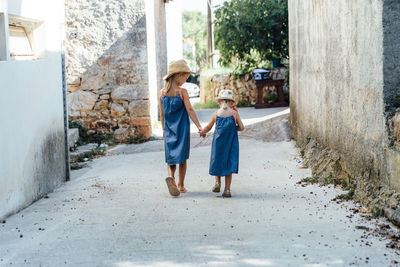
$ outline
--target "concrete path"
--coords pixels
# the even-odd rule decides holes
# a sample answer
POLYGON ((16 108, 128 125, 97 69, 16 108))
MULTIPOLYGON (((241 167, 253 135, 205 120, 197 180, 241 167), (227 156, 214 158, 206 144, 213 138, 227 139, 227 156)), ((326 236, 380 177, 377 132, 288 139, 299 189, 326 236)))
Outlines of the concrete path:
POLYGON ((148 142, 141 149, 115 148, 113 155, 97 159, 89 163, 89 167, 73 172, 73 180, 19 213, 9 218, 6 223, 0 225, 0 266, 113 266, 118 267, 143 266, 395 266, 393 260, 400 259, 394 250, 385 247, 389 240, 368 233, 380 225, 389 225, 384 219, 368 219, 359 213, 353 213, 360 208, 349 201, 339 204, 330 200, 344 191, 330 187, 320 187, 316 185, 302 186, 295 183, 301 179, 310 175, 310 170, 301 168, 301 161, 293 141, 263 142, 242 135, 240 142, 240 166, 239 175, 234 175, 232 187, 233 198, 225 199, 211 191, 214 180, 208 174, 210 147, 205 145, 192 148, 186 183, 189 192, 177 198, 169 197, 164 180, 166 173, 163 150, 159 150, 160 141, 148 142))

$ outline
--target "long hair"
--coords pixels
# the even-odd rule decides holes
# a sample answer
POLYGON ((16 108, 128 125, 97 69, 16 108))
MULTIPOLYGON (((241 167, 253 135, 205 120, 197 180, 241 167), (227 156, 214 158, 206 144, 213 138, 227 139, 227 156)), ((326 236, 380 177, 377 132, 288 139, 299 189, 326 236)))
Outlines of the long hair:
POLYGON ((176 74, 174 74, 164 81, 164 87, 165 93, 168 93, 170 91, 172 84, 174 78, 176 74))
POLYGON ((224 99, 226 100, 223 100, 222 107, 225 111, 228 107, 228 103, 227 105, 228 101, 229 100, 224 99))

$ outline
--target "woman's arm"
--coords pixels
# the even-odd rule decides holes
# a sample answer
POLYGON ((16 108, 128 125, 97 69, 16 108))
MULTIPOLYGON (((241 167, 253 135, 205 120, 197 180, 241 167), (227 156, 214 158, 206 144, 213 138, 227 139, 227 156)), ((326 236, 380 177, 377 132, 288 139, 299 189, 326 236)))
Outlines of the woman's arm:
POLYGON ((196 113, 191 104, 189 98, 189 94, 188 96, 187 90, 182 88, 181 93, 182 91, 182 96, 186 110, 187 110, 189 116, 194 123, 201 132, 202 128, 198 120, 196 113))
POLYGON ((243 131, 245 127, 244 126, 243 122, 242 122, 238 112, 236 111, 234 111, 234 114, 236 118, 238 125, 238 129, 239 131, 243 131))
POLYGON ((161 123, 163 131, 164 134, 164 114, 162 106, 162 98, 163 88, 160 92, 159 98, 159 102, 160 116, 161 123))

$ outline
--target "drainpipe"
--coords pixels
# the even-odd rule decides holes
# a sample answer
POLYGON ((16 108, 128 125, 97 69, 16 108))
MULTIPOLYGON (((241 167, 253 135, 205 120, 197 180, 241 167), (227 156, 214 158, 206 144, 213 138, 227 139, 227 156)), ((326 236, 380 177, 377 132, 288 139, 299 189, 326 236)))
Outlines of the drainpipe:
POLYGON ((65 146, 65 154, 66 174, 66 181, 70 181, 70 161, 69 152, 68 131, 68 121, 67 102, 66 93, 67 89, 66 82, 66 72, 65 55, 65 51, 62 51, 61 57, 62 67, 62 82, 63 100, 63 104, 64 124, 65 146))

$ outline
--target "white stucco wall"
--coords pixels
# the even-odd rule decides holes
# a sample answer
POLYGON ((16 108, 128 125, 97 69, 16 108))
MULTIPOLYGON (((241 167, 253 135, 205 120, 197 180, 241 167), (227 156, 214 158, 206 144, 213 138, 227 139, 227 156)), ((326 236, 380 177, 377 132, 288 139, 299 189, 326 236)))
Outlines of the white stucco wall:
POLYGON ((164 0, 146 0, 146 22, 147 44, 148 70, 149 87, 150 107, 151 121, 153 126, 159 121, 158 109, 158 98, 160 90, 163 88, 163 78, 167 73, 167 48, 166 17, 166 13, 164 0))
POLYGON ((61 59, 62 29, 64 13, 63 6, 63 0, 38 0, 34 1, 12 0, 0 0, 0 13, 19 16, 44 22, 44 46, 46 53, 44 58, 39 60, 26 60, 22 61, 6 60, 0 61, 0 113, 1 129, 0 152, 0 219, 28 205, 60 184, 65 180, 66 173, 64 141, 63 110, 61 59))
POLYGON ((168 62, 179 59, 183 58, 182 25, 182 0, 173 0, 166 4, 166 21, 167 43, 167 56, 168 62))

